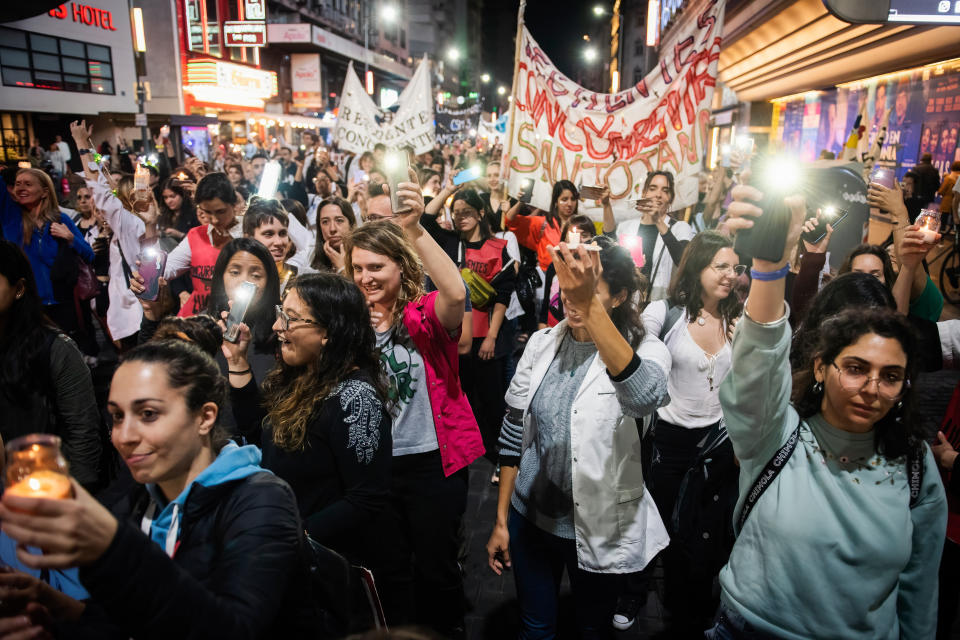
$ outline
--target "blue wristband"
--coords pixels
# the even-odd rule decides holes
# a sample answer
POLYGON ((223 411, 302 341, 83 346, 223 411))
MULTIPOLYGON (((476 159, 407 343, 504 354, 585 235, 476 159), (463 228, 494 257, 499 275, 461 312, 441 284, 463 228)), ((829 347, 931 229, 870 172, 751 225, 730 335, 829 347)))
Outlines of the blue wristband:
POLYGON ((770 272, 759 271, 752 268, 750 273, 752 279, 762 281, 775 281, 785 277, 789 271, 790 267, 788 262, 785 266, 778 270, 770 272))

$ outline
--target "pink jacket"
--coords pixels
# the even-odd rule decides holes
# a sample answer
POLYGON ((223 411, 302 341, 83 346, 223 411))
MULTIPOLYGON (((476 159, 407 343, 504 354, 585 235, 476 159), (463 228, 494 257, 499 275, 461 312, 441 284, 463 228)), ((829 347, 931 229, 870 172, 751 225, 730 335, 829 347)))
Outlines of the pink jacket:
POLYGON ((443 327, 435 311, 435 303, 438 292, 432 292, 405 306, 403 320, 409 334, 425 363, 429 396, 445 475, 449 476, 470 464, 484 453, 480 430, 466 396, 459 385, 459 371, 458 340, 443 327))

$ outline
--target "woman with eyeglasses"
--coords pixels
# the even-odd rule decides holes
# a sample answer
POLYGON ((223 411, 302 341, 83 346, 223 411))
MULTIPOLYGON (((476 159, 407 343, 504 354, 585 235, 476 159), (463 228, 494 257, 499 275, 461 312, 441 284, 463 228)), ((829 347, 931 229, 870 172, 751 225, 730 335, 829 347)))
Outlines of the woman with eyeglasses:
POLYGON ((385 405, 386 387, 380 367, 379 354, 364 295, 352 283, 333 273, 301 275, 293 281, 281 305, 275 305, 274 334, 280 345, 281 360, 265 376, 253 376, 248 351, 253 337, 249 327, 242 323, 238 342, 223 342, 229 368, 230 393, 234 416, 243 436, 263 449, 262 466, 291 484, 307 531, 315 540, 374 570, 383 552, 374 537, 381 529, 378 518, 386 507, 390 487, 391 419, 385 405))
MULTIPOLYGON (((937 574, 946 525, 946 500, 934 459, 911 412, 914 397, 909 383, 916 370, 915 338, 903 318, 890 309, 852 308, 822 322, 811 362, 791 376, 788 310, 784 302, 786 258, 776 263, 753 259, 751 291, 733 341, 733 365, 719 392, 725 420, 741 470, 740 495, 734 521, 738 536, 727 564, 720 573, 722 607, 717 625, 707 637, 850 638, 934 638, 937 618, 937 574)), ((743 184, 734 189, 728 225, 736 229, 749 227, 751 218, 765 213, 753 204, 764 196, 757 190, 743 184)), ((796 242, 805 213, 803 198, 786 198, 794 220, 783 253, 796 242)))
MULTIPOLYGON (((678 540, 680 532, 672 527, 674 511, 684 476, 698 458, 703 444, 711 440, 711 432, 719 429, 723 414, 719 400, 719 387, 731 366, 730 336, 743 308, 733 288, 743 270, 730 238, 711 231, 704 231, 694 237, 684 251, 666 299, 649 303, 642 316, 646 332, 660 337, 670 352, 672 361, 668 382, 669 404, 658 409, 653 432, 653 457, 650 486, 661 516, 671 533, 671 545, 664 551, 665 605, 671 612, 676 634, 701 632, 710 625, 716 605, 711 594, 713 578, 727 558, 722 550, 707 569, 703 564, 686 562, 690 557, 678 540)), ((736 487, 736 474, 732 450, 728 444, 712 453, 714 461, 720 456, 733 468, 733 476, 726 481, 736 487)), ((621 602, 621 613, 631 621, 637 613, 627 602, 621 602)))

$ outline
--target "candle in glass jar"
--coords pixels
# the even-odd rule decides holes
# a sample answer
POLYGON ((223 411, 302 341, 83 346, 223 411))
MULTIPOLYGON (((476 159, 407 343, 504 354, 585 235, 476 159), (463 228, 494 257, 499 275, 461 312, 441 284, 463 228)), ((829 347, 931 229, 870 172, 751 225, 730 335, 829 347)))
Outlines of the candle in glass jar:
POLYGON ((28 475, 18 482, 6 488, 6 491, 14 495, 24 497, 56 499, 63 499, 71 497, 72 489, 69 478, 63 474, 50 470, 39 470, 28 475))
POLYGON ((580 244, 581 239, 581 235, 580 230, 574 227, 571 227, 568 232, 567 239, 567 244, 569 249, 576 249, 580 244))
POLYGON ((940 216, 939 212, 927 209, 922 209, 915 222, 919 231, 922 235, 925 243, 931 244, 935 242, 940 226, 940 216))

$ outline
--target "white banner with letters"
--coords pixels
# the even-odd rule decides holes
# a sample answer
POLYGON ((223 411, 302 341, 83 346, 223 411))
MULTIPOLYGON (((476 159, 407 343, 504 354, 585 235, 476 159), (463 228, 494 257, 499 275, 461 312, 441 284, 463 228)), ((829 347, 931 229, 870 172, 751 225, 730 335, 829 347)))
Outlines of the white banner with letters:
POLYGON ((616 94, 595 93, 579 86, 559 71, 523 26, 512 108, 512 140, 504 144, 504 168, 509 167, 509 193, 516 196, 525 177, 535 179, 532 205, 548 210, 553 183, 564 178, 582 186, 610 186, 615 209, 626 214, 626 200, 639 199, 646 174, 656 170, 670 171, 676 178, 677 192, 673 206, 674 210, 697 202, 698 185, 697 176, 707 148, 711 106, 722 39, 724 3, 717 0, 701 0, 688 7, 670 39, 660 47, 660 62, 642 81, 616 94))
POLYGON ((410 145, 418 155, 433 149, 435 141, 434 104, 431 89, 429 64, 425 58, 420 63, 415 73, 399 97, 397 110, 380 110, 366 91, 355 71, 351 62, 348 67, 340 101, 334 138, 340 150, 360 153, 373 150, 376 144, 382 143, 389 148, 398 148, 410 145))

